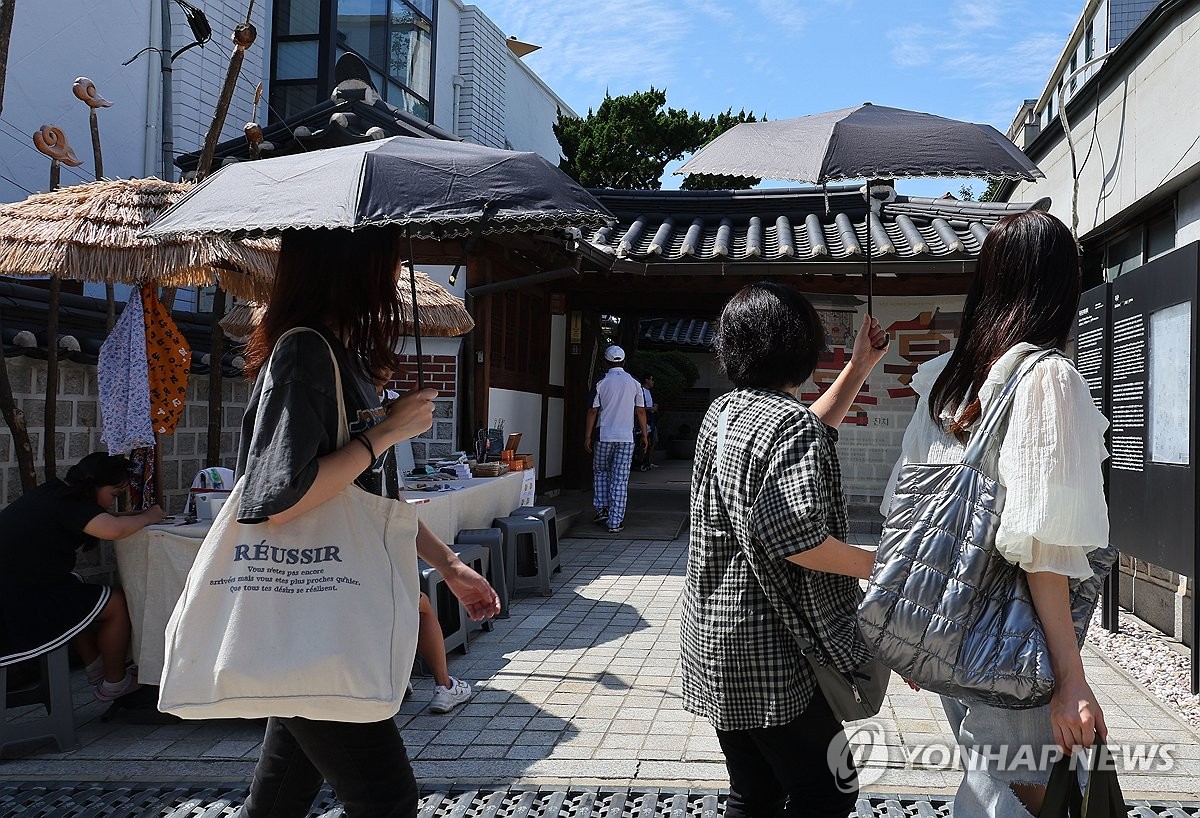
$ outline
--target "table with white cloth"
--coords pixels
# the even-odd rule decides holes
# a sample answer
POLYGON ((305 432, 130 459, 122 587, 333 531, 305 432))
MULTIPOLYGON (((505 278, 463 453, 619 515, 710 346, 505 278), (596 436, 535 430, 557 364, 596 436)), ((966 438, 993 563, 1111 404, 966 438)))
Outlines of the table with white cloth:
POLYGON ((125 538, 114 541, 119 577, 125 594, 132 627, 132 654, 139 669, 139 680, 144 683, 157 685, 161 676, 164 658, 166 624, 185 585, 188 573, 210 526, 209 521, 187 525, 165 524, 150 526, 125 538))
MULTIPOLYGON (((523 472, 517 471, 494 478, 478 478, 444 481, 456 490, 431 492, 421 491, 404 491, 401 496, 410 501, 430 501, 417 506, 418 517, 442 540, 450 544, 460 530, 490 527, 494 518, 507 516, 520 505, 523 472)), ((410 478, 409 483, 421 483, 421 478, 410 478)))
MULTIPOLYGON (((130 536, 114 542, 121 585, 125 593, 132 626, 132 652, 139 669, 139 679, 148 684, 157 684, 161 676, 164 657, 164 636, 166 624, 185 585, 188 573, 210 526, 209 521, 185 525, 163 524, 150 526, 130 536)), ((402 499, 414 504, 420 519, 442 540, 451 543, 460 529, 489 527, 493 518, 506 516, 519 505, 523 474, 517 472, 498 477, 449 481, 458 490, 439 492, 405 491, 402 499)))

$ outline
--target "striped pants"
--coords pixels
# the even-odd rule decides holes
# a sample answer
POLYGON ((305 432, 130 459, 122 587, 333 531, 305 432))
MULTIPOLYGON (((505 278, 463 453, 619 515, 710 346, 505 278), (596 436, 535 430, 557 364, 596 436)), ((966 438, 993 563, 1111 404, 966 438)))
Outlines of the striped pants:
POLYGON ((594 505, 598 514, 607 509, 608 527, 615 527, 623 522, 627 504, 628 484, 634 449, 634 442, 601 442, 596 443, 593 455, 594 481, 594 505))

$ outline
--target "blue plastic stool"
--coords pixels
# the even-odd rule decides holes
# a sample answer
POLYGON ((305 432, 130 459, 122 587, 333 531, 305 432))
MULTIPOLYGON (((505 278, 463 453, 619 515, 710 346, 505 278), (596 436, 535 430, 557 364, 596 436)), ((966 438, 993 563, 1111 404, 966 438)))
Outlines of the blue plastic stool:
POLYGON ((468 652, 466 616, 462 605, 446 586, 443 577, 439 571, 423 562, 419 562, 420 580, 420 588, 429 598, 434 615, 442 629, 446 654, 457 648, 461 648, 464 654, 468 652))

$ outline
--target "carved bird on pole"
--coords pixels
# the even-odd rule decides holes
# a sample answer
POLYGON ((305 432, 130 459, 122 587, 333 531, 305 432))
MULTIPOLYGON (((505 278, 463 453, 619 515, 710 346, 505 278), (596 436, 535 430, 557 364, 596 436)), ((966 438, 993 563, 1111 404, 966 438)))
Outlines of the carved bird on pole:
MULTIPOLYGON (((74 95, 89 107, 89 120, 95 168, 95 179, 99 181, 104 177, 102 152, 97 113, 98 108, 112 107, 112 103, 100 96, 93 81, 85 76, 76 78, 72 88, 74 95)), ((110 333, 115 323, 115 294, 112 282, 105 282, 106 304, 106 328, 110 333)))
MULTIPOLYGON (((43 454, 45 479, 49 480, 56 477, 56 405, 58 381, 58 332, 61 280, 57 275, 51 275, 50 280, 47 326, 47 391, 45 403, 43 438, 43 454)), ((60 164, 76 167, 82 164, 68 143, 65 133, 57 126, 43 125, 33 136, 35 148, 51 159, 50 190, 57 190, 60 180, 60 164)))

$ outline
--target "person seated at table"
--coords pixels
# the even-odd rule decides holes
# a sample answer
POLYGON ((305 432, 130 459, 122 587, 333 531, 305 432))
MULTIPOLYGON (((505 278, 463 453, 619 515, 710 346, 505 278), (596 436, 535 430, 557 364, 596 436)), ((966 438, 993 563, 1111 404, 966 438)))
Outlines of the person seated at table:
POLYGON ((70 641, 85 665, 88 682, 95 685, 95 698, 108 702, 139 688, 135 667, 127 664, 131 627, 124 594, 118 589, 84 582, 74 571, 77 549, 91 549, 100 541, 124 538, 164 518, 159 505, 138 513, 114 514, 109 511, 118 496, 127 489, 132 462, 123 457, 96 451, 86 456, 68 470, 64 479, 54 478, 25 493, 0 512, 0 665, 36 657, 70 641))
MULTIPOLYGON (((448 713, 458 706, 470 700, 474 693, 470 683, 449 675, 445 647, 444 635, 427 595, 422 591, 419 602, 419 621, 417 651, 421 659, 431 672, 435 682, 435 689, 428 708, 435 713, 448 713)), ((413 689, 410 681, 407 692, 411 694, 413 689)))

